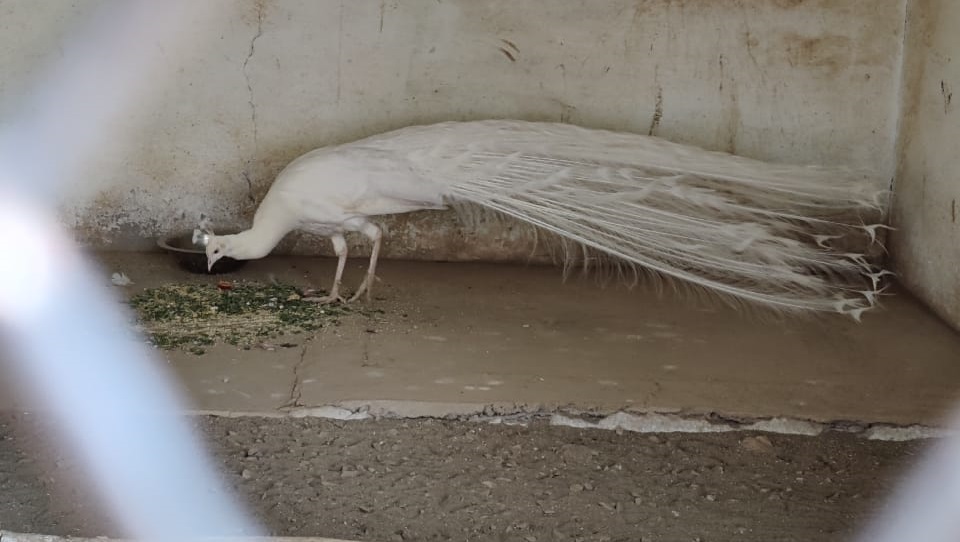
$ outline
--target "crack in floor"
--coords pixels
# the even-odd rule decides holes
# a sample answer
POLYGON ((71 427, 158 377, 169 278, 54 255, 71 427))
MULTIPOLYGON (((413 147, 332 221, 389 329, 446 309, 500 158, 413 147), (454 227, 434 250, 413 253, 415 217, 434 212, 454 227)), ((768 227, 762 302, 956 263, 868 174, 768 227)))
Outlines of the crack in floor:
POLYGON ((376 319, 370 315, 366 315, 366 319, 369 325, 361 332, 361 337, 360 341, 362 345, 362 350, 361 355, 362 359, 361 364, 362 367, 377 367, 380 365, 375 362, 371 362, 370 355, 370 344, 372 340, 372 335, 376 334, 376 319))
POLYGON ((306 362, 306 355, 311 338, 305 340, 301 348, 300 356, 298 361, 293 368, 293 382, 291 388, 289 400, 278 408, 281 410, 287 409, 304 407, 302 400, 302 389, 303 383, 302 374, 302 370, 306 362))

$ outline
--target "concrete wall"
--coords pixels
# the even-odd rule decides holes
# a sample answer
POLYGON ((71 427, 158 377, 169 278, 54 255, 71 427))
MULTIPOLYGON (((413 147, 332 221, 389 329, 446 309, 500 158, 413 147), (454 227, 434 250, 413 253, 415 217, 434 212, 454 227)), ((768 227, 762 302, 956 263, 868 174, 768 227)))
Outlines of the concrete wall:
MULTIPOLYGON (((211 213, 219 223, 248 220, 273 177, 289 160, 309 149, 411 124, 444 120, 502 117, 558 121, 641 132, 769 160, 878 166, 893 173, 898 88, 905 0, 502 0, 222 0, 218 28, 193 28, 201 38, 173 81, 157 81, 161 101, 128 120, 136 129, 115 148, 107 149, 78 196, 63 202, 63 217, 84 240, 101 247, 124 248, 174 227, 192 227, 199 212, 211 213)), ((97 1, 57 2, 0 0, 0 121, 26 92, 38 60, 52 57, 64 44, 60 36, 73 15, 88 11, 97 1)), ((464 232, 445 215, 434 213, 391 220, 386 256, 511 259, 528 255, 527 242, 506 230, 464 232)), ((315 249, 310 242, 292 248, 315 249)))
POLYGON ((909 12, 903 94, 903 119, 901 131, 901 159, 896 186, 893 221, 897 230, 891 236, 896 268, 905 284, 956 327, 960 328, 960 39, 960 4, 954 0, 912 0, 909 12))

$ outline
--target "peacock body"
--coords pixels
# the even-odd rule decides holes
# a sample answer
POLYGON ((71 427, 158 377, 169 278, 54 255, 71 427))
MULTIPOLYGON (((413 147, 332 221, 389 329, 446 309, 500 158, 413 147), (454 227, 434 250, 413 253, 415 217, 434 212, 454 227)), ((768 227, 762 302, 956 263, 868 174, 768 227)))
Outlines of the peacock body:
POLYGON ((209 265, 224 255, 242 259, 265 257, 287 233, 299 228, 330 237, 340 261, 331 294, 320 301, 337 300, 346 252, 345 232, 361 232, 374 242, 369 271, 354 298, 371 289, 382 233, 373 220, 378 216, 454 206, 470 219, 478 212, 519 220, 561 243, 563 263, 614 267, 669 278, 730 300, 793 312, 836 312, 858 317, 876 303, 886 271, 874 265, 864 253, 848 251, 850 238, 877 243, 888 192, 872 174, 856 170, 770 163, 681 144, 651 136, 585 128, 566 124, 500 120, 490 120, 413 126, 309 152, 294 160, 281 172, 259 206, 250 230, 231 236, 217 236, 206 228, 209 265))

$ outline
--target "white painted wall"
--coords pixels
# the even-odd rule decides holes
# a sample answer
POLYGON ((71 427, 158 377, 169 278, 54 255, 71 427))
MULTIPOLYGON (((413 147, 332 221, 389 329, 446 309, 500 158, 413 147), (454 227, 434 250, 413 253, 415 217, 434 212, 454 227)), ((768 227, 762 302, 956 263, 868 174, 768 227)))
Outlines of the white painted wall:
POLYGON ((960 39, 960 3, 955 0, 913 0, 910 10, 904 79, 903 121, 901 136, 901 161, 895 191, 893 223, 897 230, 891 237, 896 268, 904 283, 954 326, 960 328, 960 39))
MULTIPOLYGON (((192 227, 199 212, 211 213, 219 222, 250 219, 254 203, 281 167, 305 150, 415 123, 494 117, 565 121, 595 127, 632 130, 769 160, 876 166, 893 173, 898 88, 905 0, 482 0, 217 0, 223 12, 217 28, 193 28, 201 38, 192 54, 179 60, 180 74, 174 81, 156 81, 160 103, 130 119, 132 134, 104 152, 79 194, 63 202, 63 217, 84 239, 99 246, 128 247, 131 241, 182 226, 192 227)), ((16 111, 40 60, 57 55, 63 28, 99 0, 67 2, 0 0, 0 120, 16 111)), ((393 220, 386 256, 508 259, 527 256, 528 247, 505 231, 464 232, 436 213, 393 220)))

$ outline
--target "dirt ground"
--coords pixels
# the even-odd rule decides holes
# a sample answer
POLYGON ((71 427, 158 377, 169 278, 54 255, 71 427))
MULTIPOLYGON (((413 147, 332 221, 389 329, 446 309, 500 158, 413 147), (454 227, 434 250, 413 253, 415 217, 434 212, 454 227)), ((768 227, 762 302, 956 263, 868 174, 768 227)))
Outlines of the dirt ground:
MULTIPOLYGON (((223 418, 199 417, 194 422, 209 440, 220 467, 254 514, 277 536, 319 536, 368 541, 440 540, 511 541, 577 540, 584 541, 838 541, 847 539, 889 492, 907 464, 913 462, 924 442, 901 443, 868 441, 854 435, 832 432, 815 438, 752 433, 696 434, 643 434, 556 427, 537 422, 526 427, 437 420, 332 421, 316 419, 223 418)), ((0 417, 0 529, 77 536, 117 535, 93 508, 93 500, 77 487, 71 461, 42 440, 47 429, 29 415, 0 417)))

